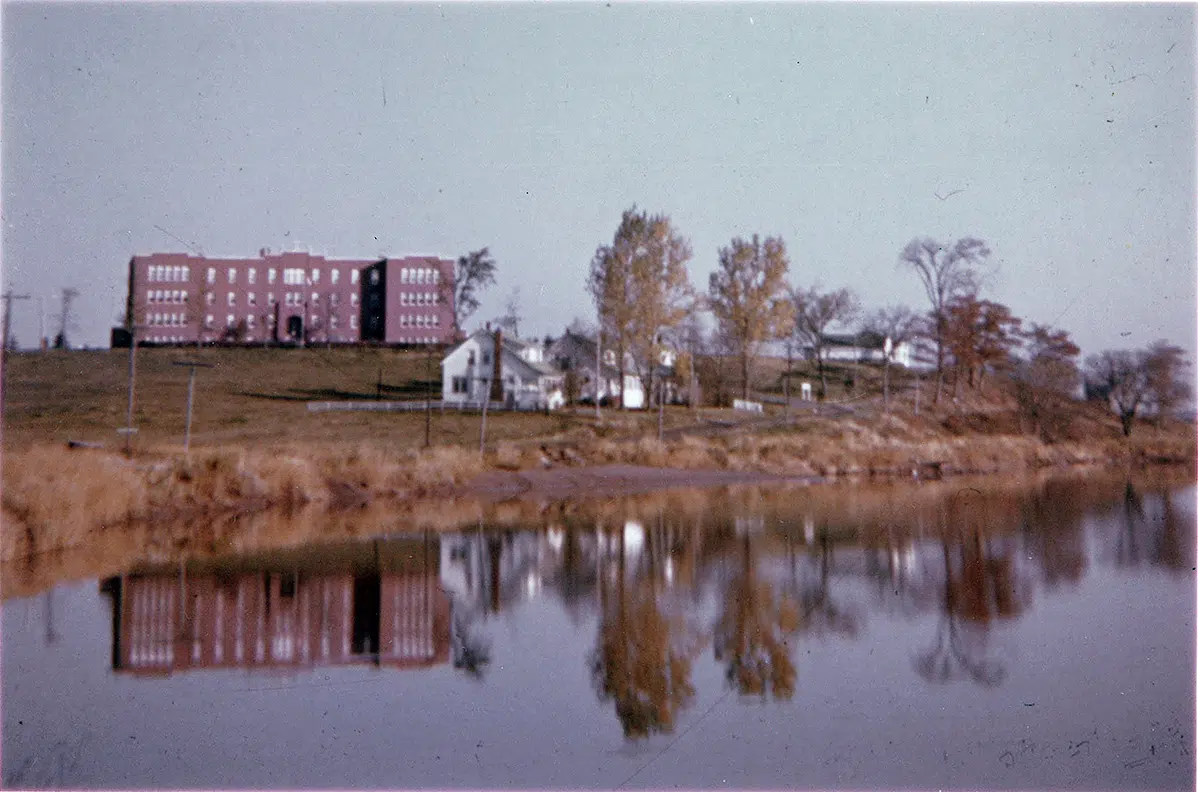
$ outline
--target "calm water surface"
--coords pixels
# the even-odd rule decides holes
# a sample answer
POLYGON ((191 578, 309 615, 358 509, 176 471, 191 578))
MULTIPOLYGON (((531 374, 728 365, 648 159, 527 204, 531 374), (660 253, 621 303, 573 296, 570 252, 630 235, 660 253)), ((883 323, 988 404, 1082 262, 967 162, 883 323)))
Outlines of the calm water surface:
POLYGON ((791 489, 657 496, 602 514, 560 506, 521 529, 491 530, 485 523, 450 534, 395 533, 376 540, 335 543, 255 556, 191 558, 6 601, 3 616, 3 781, 9 787, 777 787, 1194 788, 1194 487, 1074 477, 995 491, 979 486, 902 487, 827 496, 791 489))

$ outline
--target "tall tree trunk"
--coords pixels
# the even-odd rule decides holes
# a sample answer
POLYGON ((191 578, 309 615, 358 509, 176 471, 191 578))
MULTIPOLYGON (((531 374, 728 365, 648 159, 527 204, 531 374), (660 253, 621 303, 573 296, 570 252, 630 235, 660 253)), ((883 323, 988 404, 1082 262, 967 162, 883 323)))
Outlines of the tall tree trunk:
POLYGON ((817 346, 816 349, 817 369, 820 381, 819 401, 824 401, 827 396, 827 384, 823 350, 817 346))

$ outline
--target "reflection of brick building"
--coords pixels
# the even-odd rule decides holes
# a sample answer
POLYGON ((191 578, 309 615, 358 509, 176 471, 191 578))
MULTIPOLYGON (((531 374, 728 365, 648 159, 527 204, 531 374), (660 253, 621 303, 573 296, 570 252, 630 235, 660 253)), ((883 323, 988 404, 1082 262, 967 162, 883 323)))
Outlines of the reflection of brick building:
MULTIPOLYGON (((131 575, 108 582, 114 609, 114 667, 136 673, 169 673, 188 669, 229 667, 276 668, 362 663, 408 667, 428 666, 448 661, 450 649, 450 600, 439 584, 439 553, 432 552, 429 563, 380 563, 372 569, 364 563, 346 563, 345 553, 322 570, 314 558, 289 566, 275 559, 269 568, 163 570, 131 575)), ((395 546, 385 560, 396 561, 395 546)))

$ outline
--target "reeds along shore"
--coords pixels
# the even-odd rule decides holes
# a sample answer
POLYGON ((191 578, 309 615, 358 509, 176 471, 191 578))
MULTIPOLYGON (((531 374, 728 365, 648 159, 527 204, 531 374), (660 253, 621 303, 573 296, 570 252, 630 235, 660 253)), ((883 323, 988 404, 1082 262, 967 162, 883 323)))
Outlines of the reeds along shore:
MULTIPOLYGON (((433 499, 444 509, 448 498, 469 498, 471 481, 484 471, 622 464, 689 470, 749 471, 782 476, 908 476, 923 463, 936 462, 945 473, 1007 473, 1075 465, 1195 464, 1194 427, 1183 424, 1168 431, 1144 431, 1129 438, 1046 444, 1030 436, 1007 435, 917 436, 895 418, 881 428, 841 422, 834 433, 735 434, 713 438, 688 437, 664 443, 651 439, 621 441, 593 438, 565 444, 502 442, 483 459, 475 449, 439 446, 425 451, 393 450, 371 445, 281 445, 267 448, 207 447, 190 454, 145 452, 132 461, 112 452, 43 445, 6 453, 3 464, 3 526, 0 562, 86 544, 97 532, 124 526, 193 522, 271 510, 360 505, 380 498, 394 502, 433 499)), ((592 490, 579 495, 604 495, 592 490)))

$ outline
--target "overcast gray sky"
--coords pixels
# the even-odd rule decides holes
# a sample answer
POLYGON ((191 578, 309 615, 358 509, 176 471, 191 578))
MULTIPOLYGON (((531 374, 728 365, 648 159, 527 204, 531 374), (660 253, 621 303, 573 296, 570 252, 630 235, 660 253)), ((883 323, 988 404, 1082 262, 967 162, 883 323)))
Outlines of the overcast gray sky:
POLYGON ((869 308, 897 302, 925 308, 916 277, 896 268, 897 252, 914 236, 979 236, 988 242, 1000 267, 985 293, 1027 320, 1062 325, 1089 352, 1167 338, 1195 352, 1194 5, 804 4, 197 4, 75 5, 24 2, 3 4, 3 288, 35 296, 14 308, 13 330, 24 346, 36 343, 38 295, 52 323, 61 287, 78 288, 76 344, 103 345, 123 302, 129 255, 196 247, 211 255, 251 255, 299 241, 331 256, 437 254, 449 257, 489 245, 502 273, 474 320, 497 316, 512 286, 520 286, 527 334, 559 333, 572 317, 594 314, 583 283, 595 247, 611 239, 622 211, 632 205, 667 213, 693 245, 692 280, 704 289, 720 248, 737 235, 781 234, 792 256, 791 283, 856 288, 869 308))

